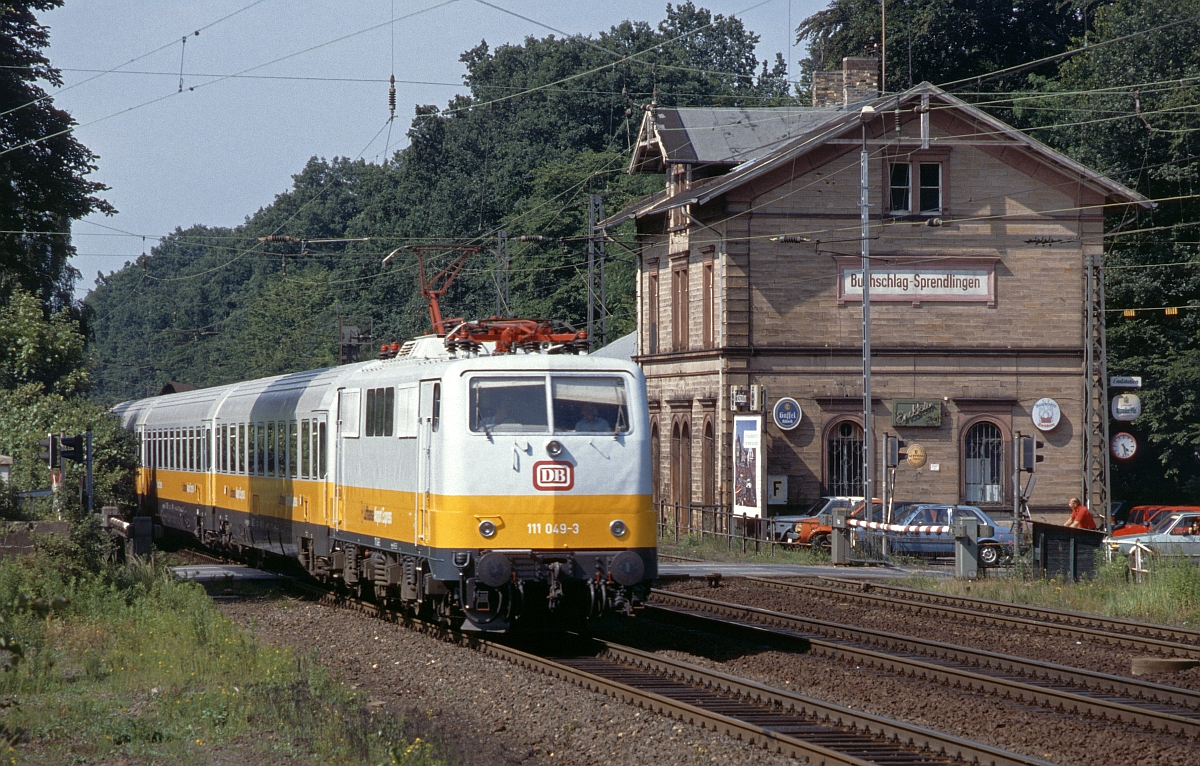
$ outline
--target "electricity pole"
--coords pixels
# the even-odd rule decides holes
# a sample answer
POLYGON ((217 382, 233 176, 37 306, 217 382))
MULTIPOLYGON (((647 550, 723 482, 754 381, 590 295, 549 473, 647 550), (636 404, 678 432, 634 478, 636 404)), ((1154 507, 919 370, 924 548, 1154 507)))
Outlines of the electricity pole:
POLYGON ((872 421, 870 320, 870 252, 869 239, 870 233, 869 204, 869 158, 867 150, 865 120, 875 112, 871 107, 864 107, 862 114, 863 123, 862 132, 863 142, 860 157, 860 191, 862 278, 862 308, 863 424, 863 482, 865 509, 864 517, 870 519, 873 495, 874 453, 872 421))
POLYGON ((599 195, 589 195, 588 214, 588 258, 587 327, 589 350, 593 350, 597 347, 596 340, 596 320, 597 296, 599 300, 599 346, 606 344, 606 291, 604 281, 604 273, 605 259, 603 235, 597 228, 596 224, 603 219, 603 198, 599 195))

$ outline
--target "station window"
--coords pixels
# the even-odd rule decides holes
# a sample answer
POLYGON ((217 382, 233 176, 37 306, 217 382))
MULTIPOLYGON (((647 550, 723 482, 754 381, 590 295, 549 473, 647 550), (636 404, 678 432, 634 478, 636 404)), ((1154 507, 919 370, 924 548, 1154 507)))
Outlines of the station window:
POLYGON ((941 162, 897 162, 889 165, 888 209, 893 215, 922 214, 935 214, 941 212, 943 205, 943 170, 941 162), (914 179, 917 183, 914 191, 914 179))
POLYGON ((827 460, 826 487, 828 495, 849 496, 861 495, 863 483, 863 430, 856 422, 845 420, 834 425, 829 434, 827 442, 827 460))
POLYGON ((301 445, 300 464, 301 478, 308 479, 310 476, 309 466, 310 468, 310 421, 306 419, 301 421, 300 438, 301 445))
POLYGON ((974 504, 997 504, 1003 502, 1003 474, 1004 452, 1003 432, 996 424, 985 421, 973 425, 966 435, 964 447, 964 478, 966 502, 974 504))
POLYGON ((893 163, 890 167, 890 189, 889 208, 892 213, 906 214, 911 211, 911 165, 907 163, 893 163))

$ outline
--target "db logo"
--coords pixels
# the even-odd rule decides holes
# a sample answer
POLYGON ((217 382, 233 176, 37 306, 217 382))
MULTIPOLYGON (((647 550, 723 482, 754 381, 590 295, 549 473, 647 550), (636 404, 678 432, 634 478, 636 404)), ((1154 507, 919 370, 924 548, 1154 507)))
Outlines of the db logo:
POLYGON ((566 491, 572 489, 574 484, 574 469, 572 463, 560 461, 541 461, 533 464, 533 485, 535 489, 542 491, 566 491))

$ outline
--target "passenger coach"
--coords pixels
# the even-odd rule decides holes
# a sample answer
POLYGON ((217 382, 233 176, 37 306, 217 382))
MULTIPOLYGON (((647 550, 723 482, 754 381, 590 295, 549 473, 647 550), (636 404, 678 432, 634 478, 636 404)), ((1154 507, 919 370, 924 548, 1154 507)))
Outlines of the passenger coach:
POLYGON ((296 557, 312 575, 373 597, 474 629, 504 630, 516 624, 552 619, 573 622, 611 610, 627 613, 642 600, 656 575, 655 518, 651 507, 649 432, 644 378, 635 364, 570 352, 571 345, 546 342, 548 325, 521 319, 466 324, 448 337, 426 336, 407 343, 391 358, 122 403, 114 410, 142 442, 137 487, 143 513, 155 514, 162 525, 191 535, 211 546, 296 557))

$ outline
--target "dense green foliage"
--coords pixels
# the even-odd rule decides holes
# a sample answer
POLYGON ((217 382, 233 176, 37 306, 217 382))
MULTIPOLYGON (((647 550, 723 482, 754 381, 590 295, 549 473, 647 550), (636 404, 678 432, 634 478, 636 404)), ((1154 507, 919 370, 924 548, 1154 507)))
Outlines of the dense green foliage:
POLYGON ((61 86, 59 73, 41 52, 48 44, 48 29, 38 24, 35 13, 62 6, 64 0, 36 0, 32 2, 5 2, 0 9, 0 176, 5 182, 0 184, 0 300, 4 300, 13 289, 22 288, 41 297, 51 309, 71 305, 73 283, 77 274, 67 263, 74 250, 66 235, 71 221, 93 212, 112 209, 95 195, 106 187, 85 178, 94 168, 95 156, 75 139, 70 129, 74 122, 67 113, 56 108, 38 82, 61 86))
MULTIPOLYGON (((713 15, 689 3, 667 7, 667 18, 657 27, 630 21, 594 36, 532 38, 492 50, 485 42, 462 55, 470 94, 455 98, 445 110, 421 106, 409 132, 410 145, 381 166, 349 159, 311 160, 290 189, 235 229, 194 228, 173 233, 144 260, 108 276, 87 300, 94 313, 97 393, 110 401, 155 393, 168 378, 206 385, 325 365, 333 359, 338 314, 384 341, 401 340, 428 330, 428 313, 418 292, 415 256, 403 249, 382 269, 382 258, 401 245, 432 240, 495 247, 497 231, 550 238, 550 242, 510 242, 512 313, 583 323, 585 312, 587 194, 603 193, 610 213, 633 197, 661 188, 661 179, 626 175, 627 149, 641 119, 640 107, 655 97, 663 104, 773 103, 787 94, 782 61, 770 67, 753 56, 757 39, 736 19, 713 15), (369 242, 315 245, 303 256, 296 244, 261 244, 256 239, 275 233, 307 238, 370 238, 369 242)), ((486 250, 471 260, 442 302, 445 315, 475 317, 495 313, 494 256, 486 250)), ((607 267, 612 337, 633 329, 633 262, 630 253, 612 246, 607 267)))

